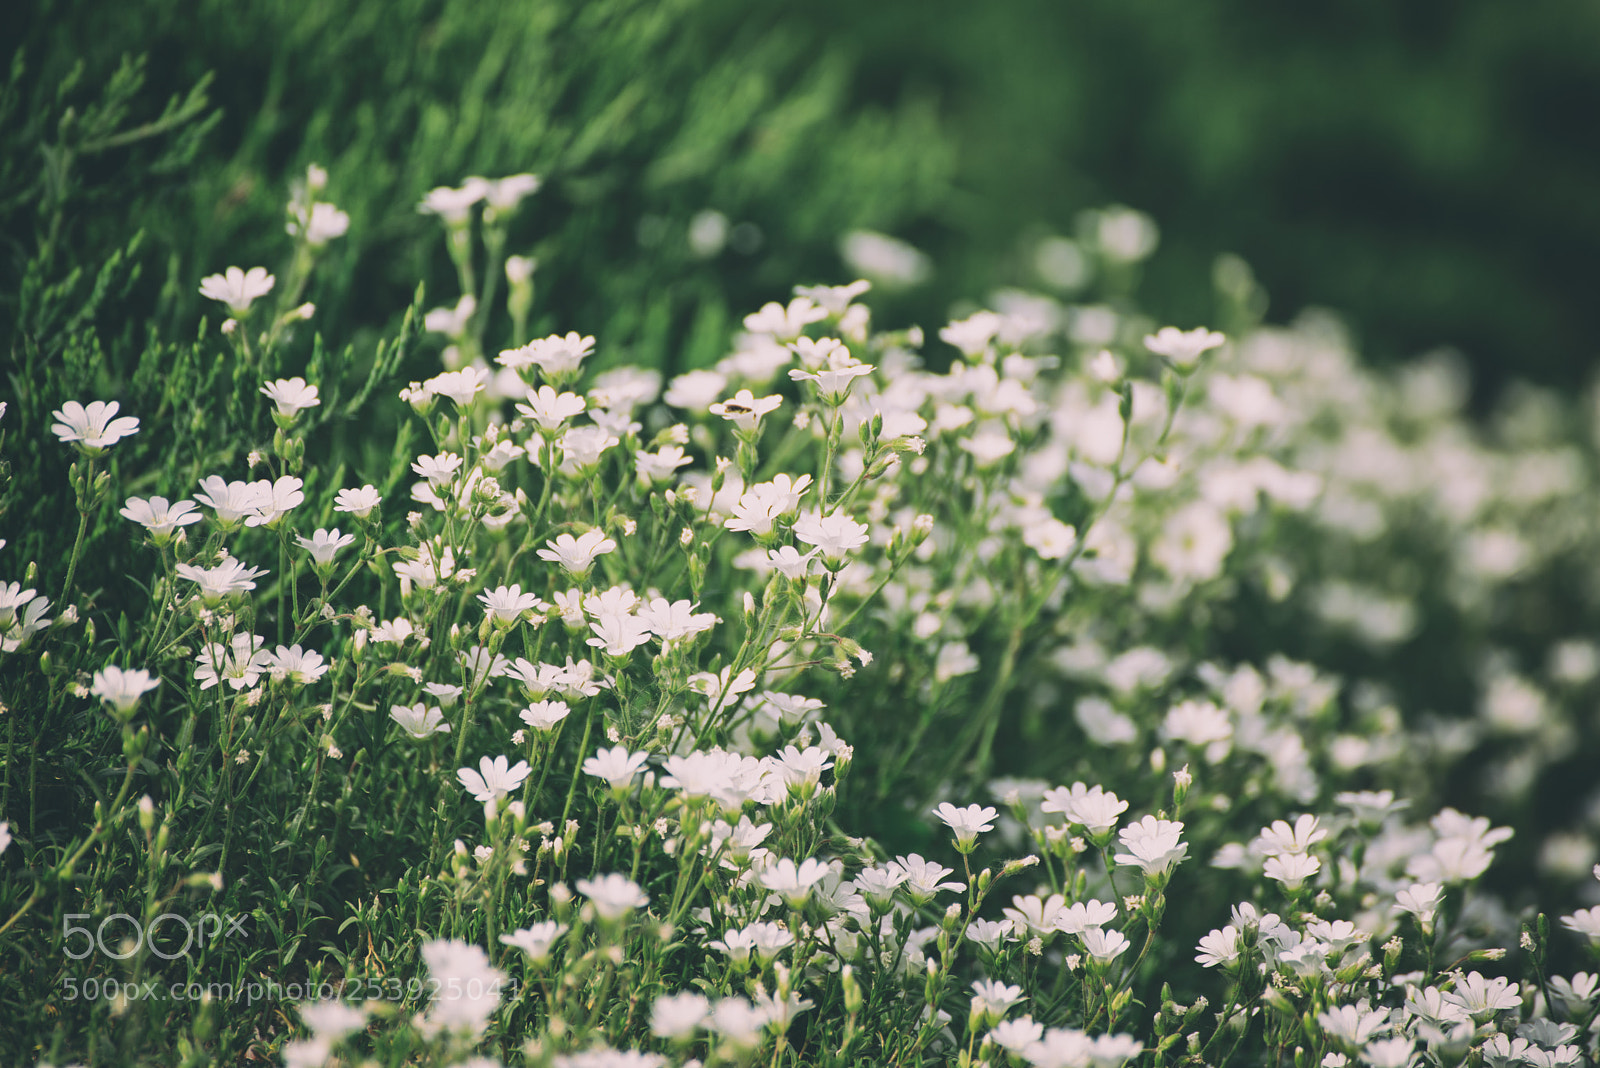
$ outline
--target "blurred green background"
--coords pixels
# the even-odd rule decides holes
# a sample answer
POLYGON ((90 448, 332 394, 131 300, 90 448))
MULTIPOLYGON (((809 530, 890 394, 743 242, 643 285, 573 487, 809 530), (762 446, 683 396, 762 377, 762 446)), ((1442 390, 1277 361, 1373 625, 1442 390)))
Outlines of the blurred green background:
POLYGON ((867 57, 860 78, 868 99, 887 100, 910 90, 937 94, 945 130, 957 148, 956 187, 926 244, 969 290, 1005 255, 1010 237, 1037 220, 1069 233, 1073 212, 1086 205, 1120 201, 1154 215, 1165 237, 1145 279, 1146 304, 1186 324, 1207 316, 1207 267, 1220 251, 1236 251, 1252 264, 1273 299, 1271 318, 1283 320, 1310 303, 1345 311, 1368 358, 1386 362, 1444 344, 1461 349, 1489 391, 1512 375, 1568 387, 1585 381, 1600 347, 1593 339, 1600 244, 1600 5, 1559 0, 1349 0, 1328 4, 1145 0, 1020 0, 987 6, 955 2, 861 5, 832 0, 823 20, 849 29, 867 57))
POLYGON ((1348 0, 1335 4, 1089 0, 743 3, 726 0, 519 0, 490 4, 437 0, 28 0, 0 16, 0 39, 20 42, 29 70, 13 87, 0 134, 8 162, 0 190, 2 313, 11 310, 38 223, 39 165, 65 106, 82 107, 127 53, 149 55, 148 80, 129 115, 141 121, 211 71, 210 100, 222 113, 190 167, 163 175, 139 170, 139 145, 97 154, 77 169, 67 239, 81 256, 105 255, 135 222, 148 230, 146 283, 117 314, 154 307, 172 327, 201 314, 198 279, 231 264, 278 263, 285 249, 280 216, 289 181, 313 160, 333 171, 332 196, 354 220, 316 297, 332 334, 392 324, 419 276, 432 281, 430 304, 454 299, 441 241, 412 206, 430 186, 532 169, 551 179, 520 220, 512 250, 538 254, 542 325, 597 333, 616 355, 683 366, 712 359, 738 315, 800 281, 844 279, 835 241, 853 226, 895 232, 935 256, 933 280, 885 309, 932 325, 957 297, 980 299, 996 284, 1032 283, 1027 243, 1045 231, 1070 234, 1080 209, 1118 201, 1152 214, 1164 237, 1143 281, 1149 309, 1186 326, 1209 318, 1211 261, 1224 250, 1246 257, 1271 295, 1274 320, 1314 303, 1346 312, 1370 358, 1387 361, 1442 344, 1460 348, 1477 373, 1481 398, 1511 375, 1568 387, 1585 381, 1596 353, 1592 312, 1600 220, 1600 5, 1562 0, 1348 0), (691 218, 708 207, 745 226, 719 253, 697 257, 686 239, 691 218), (58 102, 50 96, 79 60, 84 79, 58 102))

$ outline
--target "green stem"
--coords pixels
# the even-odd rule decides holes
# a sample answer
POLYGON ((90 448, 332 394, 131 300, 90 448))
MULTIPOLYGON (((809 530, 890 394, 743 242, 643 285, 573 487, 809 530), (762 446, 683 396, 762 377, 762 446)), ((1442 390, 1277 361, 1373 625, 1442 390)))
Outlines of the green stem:
MULTIPOLYGON (((587 752, 593 728, 595 701, 589 699, 587 703, 585 727, 575 763, 581 763, 587 752)), ((574 800, 578 782, 581 776, 575 767, 569 786, 564 806, 560 825, 557 828, 557 833, 561 833, 568 818, 574 800)))
POLYGON ((57 606, 65 605, 72 589, 92 507, 88 494, 93 492, 94 472, 94 465, 91 457, 80 485, 79 500, 80 523, 70 558, 65 582, 57 606))

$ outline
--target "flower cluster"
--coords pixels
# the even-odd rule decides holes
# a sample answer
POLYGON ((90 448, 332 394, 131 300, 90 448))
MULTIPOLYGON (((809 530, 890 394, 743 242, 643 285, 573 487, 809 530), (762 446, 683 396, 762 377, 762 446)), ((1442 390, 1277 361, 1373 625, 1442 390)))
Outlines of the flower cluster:
MULTIPOLYGON (((1319 327, 1222 333, 1155 324, 1128 307, 1008 292, 936 332, 880 329, 865 301, 870 285, 802 286, 744 318, 725 358, 667 379, 576 329, 529 337, 532 262, 504 255, 507 217, 540 181, 519 175, 434 189, 419 210, 441 222, 463 293, 425 316, 441 369, 375 401, 404 426, 393 447, 318 462, 315 433, 348 410, 319 356, 289 377, 287 315, 236 341, 263 439, 187 467, 100 462, 140 425, 111 402, 62 402, 50 431, 73 448, 82 526, 55 618, 34 577, 0 586, 0 647, 17 676, 83 725, 84 752, 119 754, 80 851, 103 850, 88 879, 137 869, 153 897, 212 888, 227 909, 293 926, 297 941, 263 966, 400 986, 400 1011, 368 999, 305 1001, 286 1063, 630 1065, 940 1063, 1111 1068, 1285 1058, 1329 1068, 1456 1063, 1566 1065, 1593 1055, 1600 980, 1567 964, 1600 946, 1588 829, 1537 845, 1546 866, 1580 876, 1556 923, 1512 913, 1484 877, 1531 836, 1442 803, 1443 774, 1473 755, 1491 770, 1487 798, 1518 799, 1589 730, 1574 715, 1600 675, 1600 651, 1568 636, 1542 669, 1495 649, 1468 684, 1471 717, 1429 718, 1387 679, 1388 658, 1425 624, 1429 551, 1454 579, 1452 609, 1493 631, 1507 586, 1559 551, 1525 516, 1569 516, 1584 466, 1526 427, 1485 445, 1452 423, 1448 374, 1424 367, 1401 375, 1403 407, 1319 327), (149 560, 142 624, 100 623, 71 566, 110 535, 149 560), (97 523, 112 475, 127 480, 120 524, 97 523), (499 276, 513 332, 494 350, 499 276), (167 873, 216 855, 214 872, 167 873)), ((289 206, 295 258, 282 277, 234 268, 201 284, 242 321, 269 291, 295 304, 321 249, 350 226, 313 167, 289 206)), ((1101 212, 1084 262, 1129 264, 1153 247, 1146 219, 1101 212)), ((31 818, 0 823, 0 840, 46 856, 31 818)), ((67 850, 53 869, 65 886, 79 857, 67 850)), ((905 253, 857 239, 862 257, 905 253)))

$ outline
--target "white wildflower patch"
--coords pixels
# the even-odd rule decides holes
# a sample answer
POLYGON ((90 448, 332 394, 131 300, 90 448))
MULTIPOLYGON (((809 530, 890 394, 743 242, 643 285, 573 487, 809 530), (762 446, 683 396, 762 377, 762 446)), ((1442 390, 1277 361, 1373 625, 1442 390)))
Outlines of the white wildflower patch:
MULTIPOLYGON (((1448 366, 1365 371, 1328 326, 1250 328, 1249 302, 1228 311, 1229 334, 1150 321, 1126 288, 1159 236, 1146 216, 1112 207, 1026 252, 1056 294, 1004 290, 934 329, 884 327, 872 299, 928 276, 925 256, 880 234, 850 234, 845 255, 871 283, 801 285, 718 331, 709 314, 671 373, 627 363, 650 346, 620 327, 534 332, 581 304, 548 294, 512 214, 593 197, 576 171, 465 178, 427 193, 416 210, 461 284, 404 333, 340 365, 300 324, 338 333, 337 291, 319 297, 323 256, 357 243, 363 217, 323 200, 332 177, 313 165, 290 193, 282 270, 226 268, 200 285, 231 317, 160 375, 67 359, 0 405, 2 471, 55 472, 46 500, 4 499, 7 517, 56 516, 48 530, 8 526, 0 552, 0 740, 12 747, 0 849, 30 873, 0 923, 23 960, 69 962, 23 1018, 55 1020, 50 1056, 299 1064, 1001 1064, 1089 1068, 1287 1058, 1339 1068, 1455 1063, 1568 1065, 1594 1057, 1595 839, 1579 765, 1595 744, 1593 589, 1559 570, 1600 550, 1591 528, 1596 446, 1559 398, 1520 402, 1491 434, 1466 423, 1448 366), (249 931, 179 946, 183 917, 235 919, 249 931), (1578 791, 1559 828, 1526 820, 1555 790, 1578 791), (182 1011, 135 1004, 148 983, 185 992, 182 1011), (1412 659, 1441 676, 1414 687, 1412 659)), ((638 236, 705 269, 754 245, 728 205, 688 204, 680 222, 652 215, 638 236)))

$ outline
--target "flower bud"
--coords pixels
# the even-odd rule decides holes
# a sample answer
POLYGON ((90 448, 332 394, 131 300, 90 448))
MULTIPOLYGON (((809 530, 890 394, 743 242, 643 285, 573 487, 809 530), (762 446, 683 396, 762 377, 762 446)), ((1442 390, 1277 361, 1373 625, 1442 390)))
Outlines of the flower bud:
POLYGON ((863 997, 861 989, 853 974, 853 969, 851 965, 847 964, 840 969, 840 977, 847 1013, 853 1016, 860 1012, 863 1004, 863 997))

